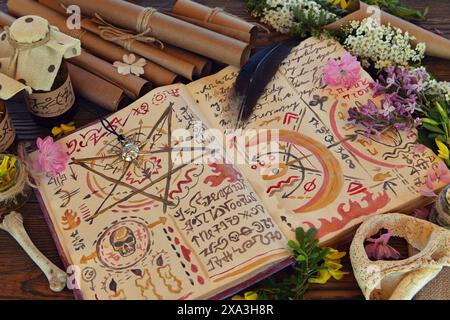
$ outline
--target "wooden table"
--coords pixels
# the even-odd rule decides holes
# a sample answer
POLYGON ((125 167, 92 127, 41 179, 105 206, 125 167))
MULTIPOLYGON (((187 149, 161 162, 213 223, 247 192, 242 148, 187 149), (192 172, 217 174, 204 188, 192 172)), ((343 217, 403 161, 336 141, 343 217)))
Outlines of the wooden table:
MULTIPOLYGON (((73 299, 72 292, 67 290, 61 293, 53 293, 48 288, 48 283, 45 277, 13 239, 4 232, 0 231, 0 299, 73 299)), ((62 266, 48 228, 45 222, 36 199, 32 197, 28 204, 20 210, 25 216, 25 226, 37 247, 51 260, 58 265, 62 266)), ((352 274, 339 281, 331 281, 325 285, 315 285, 310 288, 307 297, 313 299, 362 299, 363 296, 352 274)), ((431 0, 427 1, 415 0, 402 1, 411 6, 423 9, 427 4, 430 8, 428 19, 418 24, 430 29, 437 28, 444 33, 446 37, 450 37, 450 0, 431 0)), ((49 135, 49 130, 39 128, 33 121, 23 105, 19 103, 9 103, 8 107, 13 119, 20 141, 33 141, 39 136, 43 137, 49 135)), ((246 10, 244 1, 234 0, 225 0, 203 1, 196 0, 205 4, 224 8, 231 13, 252 21, 246 10)), ((438 79, 450 81, 450 62, 433 58, 427 58, 425 64, 438 79)), ((89 103, 80 99, 76 102, 84 108, 75 118, 77 126, 81 126, 91 121, 96 117, 85 109, 97 108, 89 103)), ((134 1, 143 5, 151 3, 153 7, 168 9, 175 1, 147 0, 134 1)), ((278 37, 275 35, 268 35, 261 33, 257 43, 258 48, 264 46, 278 37)), ((344 260, 345 270, 351 271, 351 266, 347 256, 344 260)), ((6 11, 6 0, 0 0, 0 10, 6 11)), ((348 251, 348 244, 338 249, 348 251)))

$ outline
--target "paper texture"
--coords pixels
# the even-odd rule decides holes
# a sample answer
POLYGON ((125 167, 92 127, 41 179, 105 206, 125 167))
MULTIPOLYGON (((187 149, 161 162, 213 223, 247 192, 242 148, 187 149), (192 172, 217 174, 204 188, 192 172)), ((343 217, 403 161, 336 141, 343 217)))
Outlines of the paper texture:
POLYGON ((96 14, 100 15, 110 23, 123 28, 139 32, 140 33, 150 29, 150 35, 158 39, 164 43, 170 44, 227 64, 237 66, 241 66, 246 63, 250 55, 250 48, 247 43, 220 34, 174 18, 157 11, 149 13, 147 9, 141 6, 128 2, 120 0, 100 0, 95 2, 87 0, 59 0, 65 5, 79 5, 83 14, 91 17, 96 14))
POLYGON ((121 108, 126 106, 129 102, 124 91, 115 85, 99 77, 92 73, 73 64, 68 63, 68 68, 74 90, 80 96, 110 112, 114 112, 121 108), (93 87, 97 90, 92 90, 93 87))
POLYGON ((81 279, 79 283, 83 297, 87 299, 184 299, 209 298, 265 272, 285 260, 289 255, 286 238, 293 238, 293 229, 297 227, 317 227, 322 243, 341 236, 369 216, 406 207, 421 201, 417 190, 425 183, 425 173, 438 163, 432 151, 415 151, 415 132, 408 135, 393 130, 379 137, 366 138, 361 130, 347 122, 348 108, 373 99, 368 86, 373 80, 363 70, 359 83, 350 89, 325 86, 322 82, 322 68, 328 59, 342 56, 345 51, 336 41, 309 38, 293 50, 265 91, 245 129, 279 129, 277 140, 274 134, 250 136, 245 145, 258 147, 248 162, 232 164, 210 160, 197 162, 204 156, 225 147, 227 151, 237 146, 221 140, 221 132, 235 125, 227 117, 231 89, 239 69, 229 67, 213 76, 202 79, 185 86, 180 84, 156 89, 126 108, 108 118, 115 130, 138 145, 140 156, 132 162, 131 152, 122 156, 123 146, 98 123, 58 140, 72 158, 69 168, 55 178, 41 176, 38 180, 40 198, 68 263, 80 268, 81 279), (272 139, 277 148, 269 150, 265 141, 272 139))
MULTIPOLYGON (((283 229, 286 235, 292 234, 290 230, 297 227, 317 227, 322 243, 341 237, 366 218, 374 214, 408 209, 413 204, 417 205, 424 200, 417 191, 425 184, 427 171, 436 166, 438 160, 431 150, 419 152, 415 151, 416 132, 408 134, 393 129, 379 137, 367 138, 361 128, 348 123, 348 109, 373 99, 369 84, 373 81, 367 73, 361 70, 362 77, 355 86, 348 90, 340 87, 327 87, 322 81, 322 68, 328 59, 341 57, 345 51, 336 41, 310 38, 294 49, 285 61, 274 79, 267 87, 245 129, 279 129, 279 151, 275 153, 260 151, 253 155, 253 162, 239 167, 242 173, 248 178, 279 226, 283 229), (280 158, 282 162, 278 168, 276 163, 280 158)), ((238 72, 235 68, 230 67, 213 76, 202 79, 188 85, 188 89, 214 127, 225 129, 234 127, 234 123, 225 115, 229 112, 230 92, 238 72)), ((260 144, 264 146, 264 139, 260 137, 260 144)), ((257 142, 254 138, 249 145, 257 142)), ((379 104, 380 97, 374 101, 379 104)))
MULTIPOLYGON (((110 123, 120 132, 140 145, 143 156, 134 163, 124 162, 117 152, 120 145, 116 137, 104 129, 100 123, 81 130, 58 141, 72 157, 72 162, 65 172, 53 178, 42 176, 37 179, 43 203, 69 264, 80 268, 81 278, 79 284, 84 299, 190 299, 211 297, 254 276, 289 257, 284 237, 242 175, 230 165, 211 163, 196 163, 199 153, 190 160, 176 161, 178 152, 169 152, 182 142, 172 137, 178 129, 184 129, 189 135, 183 141, 189 141, 199 128, 195 125, 200 120, 207 124, 182 84, 154 90, 128 107, 109 117, 110 123)), ((205 135, 196 136, 200 143, 207 145, 214 144, 214 136, 205 135)))

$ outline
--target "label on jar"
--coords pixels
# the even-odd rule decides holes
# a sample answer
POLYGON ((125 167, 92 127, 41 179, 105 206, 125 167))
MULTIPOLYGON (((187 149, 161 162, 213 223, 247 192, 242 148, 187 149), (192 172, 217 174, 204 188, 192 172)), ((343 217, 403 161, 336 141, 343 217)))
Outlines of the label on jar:
POLYGON ((9 116, 7 111, 6 111, 2 120, 0 120, 0 152, 3 152, 11 146, 15 139, 15 135, 16 135, 11 119, 9 116))
POLYGON ((43 118, 53 118, 61 115, 65 113, 70 110, 73 105, 75 101, 75 96, 69 75, 65 82, 62 86, 57 89, 53 91, 41 93, 32 93, 27 96, 27 103, 29 111, 36 116, 43 118))

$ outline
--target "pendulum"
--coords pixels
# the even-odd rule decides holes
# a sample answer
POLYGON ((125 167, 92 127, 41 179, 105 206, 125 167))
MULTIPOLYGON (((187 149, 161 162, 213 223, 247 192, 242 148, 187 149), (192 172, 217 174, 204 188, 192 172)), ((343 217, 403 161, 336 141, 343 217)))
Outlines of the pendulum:
POLYGON ((122 145, 122 152, 121 156, 124 161, 128 162, 132 162, 136 160, 139 156, 140 152, 139 145, 138 145, 127 139, 121 141, 122 145))

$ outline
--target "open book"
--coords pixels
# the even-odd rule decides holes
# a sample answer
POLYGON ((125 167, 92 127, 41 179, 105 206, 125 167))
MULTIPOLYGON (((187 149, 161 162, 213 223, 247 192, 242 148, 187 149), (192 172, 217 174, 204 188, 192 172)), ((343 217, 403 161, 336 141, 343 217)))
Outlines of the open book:
POLYGON ((121 143, 109 126, 98 122, 59 140, 72 158, 67 170, 55 177, 40 176, 38 195, 65 264, 70 265, 76 276, 77 296, 86 299, 195 299, 227 296, 259 280, 291 263, 287 242, 296 227, 317 227, 322 242, 328 242, 342 236, 370 215, 408 208, 421 199, 418 190, 424 183, 427 171, 435 167, 438 161, 432 151, 415 148, 415 135, 391 130, 378 137, 367 138, 359 128, 347 122, 349 108, 373 98, 368 84, 373 81, 364 70, 357 86, 348 89, 324 86, 321 80, 324 63, 330 58, 340 57, 345 51, 336 41, 310 38, 293 49, 266 90, 242 133, 223 134, 235 125, 230 114, 230 93, 239 70, 230 66, 217 74, 186 85, 181 84, 157 88, 128 107, 110 116, 108 120, 117 133, 128 140, 121 143), (217 152, 238 149, 237 144, 244 145, 245 153, 217 152))

